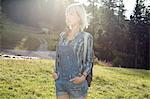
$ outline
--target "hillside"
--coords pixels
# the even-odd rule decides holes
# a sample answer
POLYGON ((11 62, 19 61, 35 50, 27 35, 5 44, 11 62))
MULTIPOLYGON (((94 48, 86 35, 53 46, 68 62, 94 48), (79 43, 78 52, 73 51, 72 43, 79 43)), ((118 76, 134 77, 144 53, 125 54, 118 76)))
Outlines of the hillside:
MULTIPOLYGON (((0 99, 10 98, 19 99, 55 99, 55 92, 54 81, 51 76, 50 74, 52 71, 55 61, 51 60, 10 60, 12 59, 2 60, 1 58, 0 63, 0 99)), ((92 85, 89 90, 89 92, 88 99, 150 99, 150 71, 146 70, 134 69, 128 69, 111 67, 101 66, 95 63, 94 68, 94 76, 93 80, 92 85)))
POLYGON ((56 34, 54 33, 45 34, 41 29, 42 28, 37 28, 29 26, 26 26, 22 24, 18 24, 14 22, 5 16, 0 16, 0 48, 3 49, 21 50, 42 50, 44 51, 53 50, 54 52, 56 43, 58 36, 56 32, 56 34))
POLYGON ((5 16, 4 16, 0 18, 0 48, 3 49, 16 49, 23 50, 21 49, 28 50, 33 50, 39 47, 40 43, 38 39, 31 35, 32 34, 36 33, 36 30, 34 28, 30 27, 20 24, 18 24, 12 21, 8 18, 5 16))

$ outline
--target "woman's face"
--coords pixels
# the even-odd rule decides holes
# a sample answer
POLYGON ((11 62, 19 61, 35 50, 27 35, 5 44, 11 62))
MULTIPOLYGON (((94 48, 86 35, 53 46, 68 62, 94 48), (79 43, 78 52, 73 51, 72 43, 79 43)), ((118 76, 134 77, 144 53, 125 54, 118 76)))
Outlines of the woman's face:
POLYGON ((80 24, 80 18, 76 12, 75 11, 73 12, 69 11, 71 12, 68 12, 66 16, 67 24, 67 25, 72 26, 77 25, 75 24, 80 24))

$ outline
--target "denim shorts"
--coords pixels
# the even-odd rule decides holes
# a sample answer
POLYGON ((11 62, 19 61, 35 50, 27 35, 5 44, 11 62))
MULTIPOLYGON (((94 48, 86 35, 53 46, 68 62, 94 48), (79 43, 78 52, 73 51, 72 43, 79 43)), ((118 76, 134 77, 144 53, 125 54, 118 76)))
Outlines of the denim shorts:
POLYGON ((55 80, 56 95, 56 96, 69 95, 70 97, 70 99, 75 99, 73 98, 79 99, 83 99, 84 96, 87 96, 88 88, 88 84, 86 79, 84 82, 83 82, 79 84, 76 84, 70 81, 68 80, 70 79, 63 79, 57 78, 59 79, 55 80))

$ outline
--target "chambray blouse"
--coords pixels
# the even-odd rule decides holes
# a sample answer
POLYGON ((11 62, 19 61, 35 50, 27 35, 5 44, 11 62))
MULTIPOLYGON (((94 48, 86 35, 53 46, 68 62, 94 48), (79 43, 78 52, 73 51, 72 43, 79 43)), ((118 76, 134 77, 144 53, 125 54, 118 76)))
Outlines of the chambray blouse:
POLYGON ((65 44, 69 44, 73 45, 73 49, 75 53, 77 56, 78 61, 80 65, 79 64, 80 68, 80 71, 86 71, 87 74, 89 74, 91 67, 92 69, 93 59, 93 36, 89 33, 87 44, 87 51, 86 60, 84 64, 83 62, 83 58, 84 54, 83 56, 84 51, 83 53, 84 49, 84 33, 86 32, 80 32, 75 35, 73 39, 74 40, 67 41, 67 36, 65 32, 61 32, 59 35, 58 44, 57 42, 56 49, 56 53, 55 68, 55 72, 59 72, 57 71, 57 67, 59 66, 60 57, 59 59, 59 53, 58 49, 60 45, 61 46, 65 44))

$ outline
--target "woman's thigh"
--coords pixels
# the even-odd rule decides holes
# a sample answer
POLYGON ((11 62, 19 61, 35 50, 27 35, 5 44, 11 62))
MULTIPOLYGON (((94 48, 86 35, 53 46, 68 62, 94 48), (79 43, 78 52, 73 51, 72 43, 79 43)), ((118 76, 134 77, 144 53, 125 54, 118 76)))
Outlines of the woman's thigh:
POLYGON ((69 95, 64 95, 62 96, 57 96, 57 99, 70 99, 69 95))
POLYGON ((87 99, 87 96, 84 96, 83 99, 87 99))
MULTIPOLYGON (((57 99, 70 99, 69 95, 64 95, 62 96, 57 96, 57 99)), ((84 96, 83 99, 87 99, 87 96, 84 96)))

